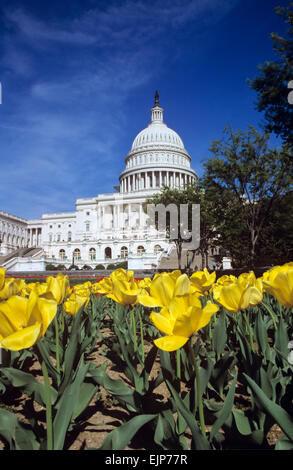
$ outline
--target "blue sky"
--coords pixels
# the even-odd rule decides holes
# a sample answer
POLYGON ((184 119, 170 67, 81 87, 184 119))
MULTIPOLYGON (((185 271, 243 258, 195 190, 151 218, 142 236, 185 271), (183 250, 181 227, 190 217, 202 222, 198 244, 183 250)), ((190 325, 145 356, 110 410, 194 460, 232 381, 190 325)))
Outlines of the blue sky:
POLYGON ((39 218, 43 213, 72 211, 77 197, 92 197, 102 193, 112 192, 124 167, 124 160, 137 133, 148 125, 155 91, 158 90, 166 124, 178 132, 192 158, 192 166, 199 176, 202 172, 202 161, 210 156, 209 148, 212 141, 221 138, 223 129, 228 125, 245 130, 249 124, 259 128, 264 117, 255 109, 256 93, 248 87, 247 80, 256 76, 258 65, 275 57, 272 48, 271 31, 284 33, 284 21, 273 12, 276 5, 289 5, 287 0, 77 0, 24 1, 0 0, 0 81, 2 85, 2 103, 0 107, 0 152, 1 174, 0 209, 25 218, 39 218))

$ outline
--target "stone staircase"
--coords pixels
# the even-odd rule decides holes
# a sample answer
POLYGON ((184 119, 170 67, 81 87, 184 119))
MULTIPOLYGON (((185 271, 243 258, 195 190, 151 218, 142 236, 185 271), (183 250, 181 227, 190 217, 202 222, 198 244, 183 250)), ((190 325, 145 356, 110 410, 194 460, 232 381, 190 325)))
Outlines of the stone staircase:
MULTIPOLYGON (((189 252, 187 255, 188 250, 183 250, 181 258, 181 269, 184 270, 189 263, 191 271, 201 270, 202 263, 202 259, 200 255, 195 255, 193 258, 193 253, 189 252)), ((178 260, 176 248, 174 247, 171 251, 169 255, 163 255, 160 260, 158 266, 158 270, 173 270, 178 269, 178 260)), ((209 262, 209 267, 212 268, 213 257, 210 257, 209 262)))
POLYGON ((15 258, 21 258, 30 257, 37 254, 39 252, 43 249, 34 247, 29 247, 31 248, 20 248, 6 255, 0 256, 0 266, 5 266, 7 263, 15 258))

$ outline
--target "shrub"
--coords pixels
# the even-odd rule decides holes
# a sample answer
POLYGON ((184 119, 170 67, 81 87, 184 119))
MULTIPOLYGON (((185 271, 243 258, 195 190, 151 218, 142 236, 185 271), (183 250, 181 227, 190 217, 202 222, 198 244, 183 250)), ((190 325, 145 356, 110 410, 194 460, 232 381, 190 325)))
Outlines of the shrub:
POLYGON ((105 266, 102 264, 98 264, 95 268, 95 270, 105 270, 105 266))

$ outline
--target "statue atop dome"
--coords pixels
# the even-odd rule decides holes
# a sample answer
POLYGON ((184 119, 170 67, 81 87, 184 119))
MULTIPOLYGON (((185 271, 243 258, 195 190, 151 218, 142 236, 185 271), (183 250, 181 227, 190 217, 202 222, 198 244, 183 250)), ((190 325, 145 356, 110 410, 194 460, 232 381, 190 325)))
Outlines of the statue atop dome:
POLYGON ((160 106, 159 103, 159 95, 157 90, 155 93, 155 101, 154 106, 160 106))

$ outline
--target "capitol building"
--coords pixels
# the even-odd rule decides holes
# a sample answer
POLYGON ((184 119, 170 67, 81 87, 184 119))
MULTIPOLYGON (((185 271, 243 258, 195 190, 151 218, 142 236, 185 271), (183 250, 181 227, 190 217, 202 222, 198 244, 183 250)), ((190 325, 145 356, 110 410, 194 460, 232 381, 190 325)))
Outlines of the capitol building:
POLYGON ((179 135, 165 124, 163 117, 164 109, 160 106, 158 93, 156 92, 154 105, 151 110, 151 122, 134 139, 130 150, 125 159, 125 168, 119 176, 119 185, 114 186, 114 193, 99 194, 93 197, 76 199, 75 210, 70 212, 43 214, 40 219, 28 220, 0 211, 0 264, 8 270, 14 271, 43 270, 49 264, 70 266, 73 264, 81 268, 85 265, 95 268, 98 264, 106 267, 110 264, 117 264, 127 260, 129 269, 147 269, 156 268, 161 257, 170 253, 175 246, 166 236, 166 232, 159 232, 150 223, 144 208, 147 198, 158 192, 165 186, 172 188, 182 188, 187 184, 195 182, 198 178, 191 166, 191 159, 179 135))

